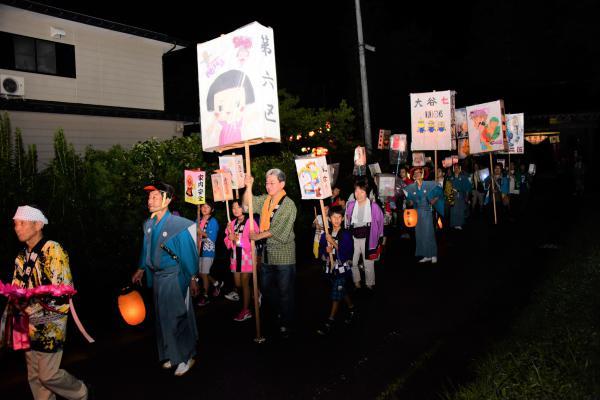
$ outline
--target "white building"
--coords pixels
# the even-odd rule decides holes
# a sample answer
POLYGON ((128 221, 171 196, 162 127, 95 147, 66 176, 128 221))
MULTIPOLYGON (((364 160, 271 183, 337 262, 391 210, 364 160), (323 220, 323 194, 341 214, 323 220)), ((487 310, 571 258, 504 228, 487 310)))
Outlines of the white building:
POLYGON ((165 139, 183 135, 184 123, 198 121, 193 117, 177 115, 165 111, 165 86, 163 80, 163 55, 192 45, 165 35, 27 1, 14 1, 0 3, 0 110, 9 112, 13 128, 20 127, 25 145, 36 143, 40 165, 44 166, 53 156, 53 135, 58 128, 63 128, 68 141, 80 152, 90 145, 97 149, 106 149, 117 143, 127 147, 152 137, 165 139))

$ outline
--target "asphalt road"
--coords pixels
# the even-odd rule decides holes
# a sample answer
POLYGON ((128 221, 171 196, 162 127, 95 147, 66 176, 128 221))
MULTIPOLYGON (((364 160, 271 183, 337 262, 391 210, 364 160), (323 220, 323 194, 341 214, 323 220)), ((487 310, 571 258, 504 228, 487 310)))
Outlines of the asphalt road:
MULTIPOLYGON (((445 231, 440 235, 438 264, 417 264, 413 256, 414 241, 390 237, 383 261, 376 265, 377 282, 375 295, 355 294, 359 317, 351 327, 340 323, 328 337, 319 336, 315 330, 329 313, 328 288, 322 277, 320 265, 313 260, 309 249, 299 256, 297 284, 297 324, 293 335, 285 340, 278 338, 267 319, 263 320, 267 342, 261 345, 253 343, 254 320, 239 323, 231 320, 239 305, 221 298, 196 312, 200 335, 197 363, 187 375, 178 378, 161 369, 158 360, 151 317, 141 327, 128 327, 121 323, 95 333, 98 340, 94 345, 85 344, 76 332, 71 331, 62 367, 93 385, 98 399, 166 398, 193 399, 199 398, 228 399, 243 397, 251 399, 374 399, 383 392, 404 393, 403 398, 429 398, 443 389, 450 378, 454 382, 464 381, 466 363, 506 330, 516 310, 526 302, 531 287, 543 273, 543 259, 552 256, 552 250, 539 249, 541 244, 553 242, 557 235, 568 233, 569 227, 556 220, 547 224, 547 216, 556 209, 541 190, 527 215, 514 223, 494 227, 485 216, 474 216, 464 231, 445 231)), ((21 353, 3 352, 0 356, 0 391, 2 399, 30 399, 31 395, 27 384, 24 357, 21 353)))

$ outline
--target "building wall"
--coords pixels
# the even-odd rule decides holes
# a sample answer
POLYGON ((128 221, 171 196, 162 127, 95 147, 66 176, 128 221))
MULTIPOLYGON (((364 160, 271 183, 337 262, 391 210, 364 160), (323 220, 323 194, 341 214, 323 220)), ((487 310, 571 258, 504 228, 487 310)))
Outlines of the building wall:
POLYGON ((21 129, 25 145, 36 144, 38 154, 39 167, 43 168, 54 156, 53 140, 54 134, 58 128, 62 128, 69 143, 72 143, 78 152, 83 152, 87 146, 102 150, 108 149, 117 143, 128 149, 140 141, 144 141, 154 137, 160 139, 168 139, 174 136, 181 136, 181 123, 177 121, 156 120, 75 115, 57 114, 32 112, 8 111, 12 127, 21 129))
POLYGON ((0 74, 23 76, 25 80, 25 98, 30 99, 156 110, 164 110, 162 59, 162 55, 172 48, 172 44, 126 34, 32 12, 25 10, 0 4, 0 31, 31 37, 75 45, 76 79, 39 74, 0 69, 0 74), (50 35, 50 27, 63 29, 67 34, 61 39, 53 39, 50 35))

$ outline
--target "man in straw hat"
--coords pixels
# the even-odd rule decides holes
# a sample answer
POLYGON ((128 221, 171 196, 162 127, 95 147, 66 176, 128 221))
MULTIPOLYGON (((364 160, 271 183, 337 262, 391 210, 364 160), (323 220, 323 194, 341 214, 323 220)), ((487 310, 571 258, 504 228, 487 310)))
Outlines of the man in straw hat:
POLYGON ((198 294, 197 274, 198 256, 196 241, 196 224, 190 220, 171 214, 168 208, 173 198, 174 191, 173 186, 160 182, 143 188, 148 194, 147 206, 151 216, 143 225, 144 237, 140 265, 132 278, 133 283, 140 283, 145 273, 148 287, 153 287, 156 318, 157 341, 159 358, 163 363, 163 368, 168 369, 176 366, 175 375, 182 376, 193 366, 198 335, 190 294, 194 296, 198 294))
MULTIPOLYGON (((60 367, 65 339, 69 307, 69 299, 65 296, 59 297, 41 296, 30 299, 21 311, 29 318, 29 343, 21 343, 21 348, 26 351, 26 359, 29 383, 34 399, 53 399, 58 395, 66 399, 79 400, 88 399, 88 388, 82 381, 77 379, 60 367)), ((29 205, 18 207, 13 219, 15 232, 18 238, 25 246, 16 257, 12 284, 25 289, 32 289, 44 285, 73 285, 68 256, 59 243, 46 239, 42 231, 48 220, 40 209, 29 205)))

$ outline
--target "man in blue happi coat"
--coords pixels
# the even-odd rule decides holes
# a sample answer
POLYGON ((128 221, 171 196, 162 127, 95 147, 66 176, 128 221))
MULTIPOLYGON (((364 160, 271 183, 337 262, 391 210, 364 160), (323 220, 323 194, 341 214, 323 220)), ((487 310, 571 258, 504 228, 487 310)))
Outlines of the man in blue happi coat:
POLYGON ((169 369, 176 365, 175 375, 180 376, 185 374, 194 364, 198 334, 190 295, 196 296, 199 288, 196 279, 198 256, 196 241, 196 224, 190 220, 171 214, 168 207, 173 197, 174 188, 167 184, 161 182, 144 188, 148 195, 148 209, 152 216, 143 225, 144 238, 139 268, 132 277, 133 283, 140 283, 145 273, 148 286, 153 287, 158 351, 163 368, 169 369))
POLYGON ((450 226, 456 229, 461 229, 465 222, 465 220, 467 209, 468 194, 472 191, 472 185, 467 175, 462 172, 460 164, 453 164, 453 172, 448 179, 451 182, 454 193, 454 202, 450 207, 450 226))

